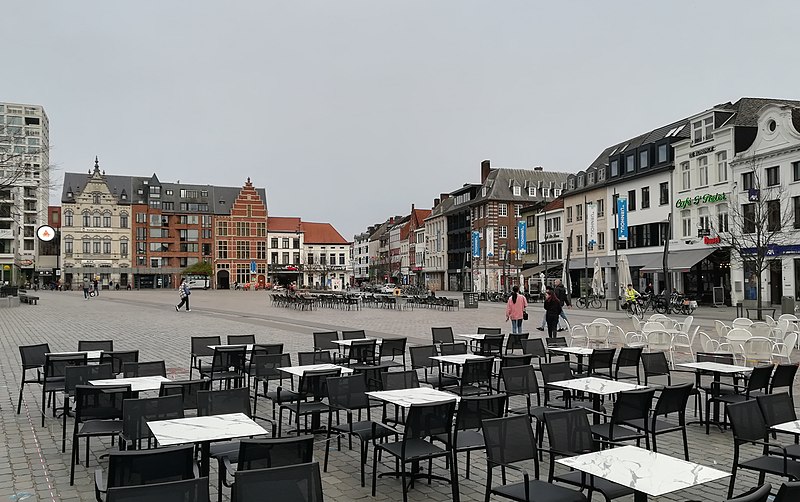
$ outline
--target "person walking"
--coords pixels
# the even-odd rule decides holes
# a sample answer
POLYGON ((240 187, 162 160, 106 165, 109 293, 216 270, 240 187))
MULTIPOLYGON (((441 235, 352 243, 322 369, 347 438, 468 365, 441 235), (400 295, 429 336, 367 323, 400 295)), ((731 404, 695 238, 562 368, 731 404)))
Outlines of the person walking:
POLYGON ((559 318, 562 312, 562 307, 561 302, 557 297, 552 287, 548 286, 544 303, 545 314, 548 330, 548 337, 553 338, 557 337, 557 333, 559 318))
POLYGON ((83 285, 84 299, 88 301, 89 295, 90 282, 88 277, 84 277, 83 280, 83 285))
MULTIPOLYGON (((571 307, 571 303, 565 287, 560 279, 555 279, 555 290, 552 286, 547 286, 547 289, 553 291, 555 296, 561 301, 562 308, 559 315, 567 324, 569 327, 569 321, 562 307, 566 305, 571 307)), ((542 318, 540 326, 536 328, 540 331, 544 331, 546 323, 546 313, 542 318)), ((557 330, 560 331, 565 331, 564 327, 557 330)))
POLYGON ((525 297, 519 293, 519 287, 515 285, 512 289, 512 293, 507 302, 506 317, 506 321, 511 320, 512 326, 512 333, 516 334, 522 332, 522 323, 526 314, 525 309, 527 306, 527 301, 525 297))
POLYGON ((187 312, 190 312, 189 299, 191 292, 186 281, 186 279, 182 279, 181 283, 178 289, 181 302, 175 306, 176 311, 179 311, 181 307, 185 304, 187 312))
POLYGON ((95 294, 95 296, 99 296, 98 282, 99 281, 95 278, 93 282, 93 286, 95 294))

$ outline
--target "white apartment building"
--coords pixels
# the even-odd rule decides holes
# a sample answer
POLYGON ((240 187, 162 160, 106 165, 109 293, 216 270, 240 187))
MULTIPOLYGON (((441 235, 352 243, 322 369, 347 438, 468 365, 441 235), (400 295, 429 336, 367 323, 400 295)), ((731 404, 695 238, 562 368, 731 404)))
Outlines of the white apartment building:
POLYGON ((370 251, 369 247, 370 243, 369 238, 374 227, 370 227, 367 231, 354 236, 354 239, 351 252, 352 258, 353 277, 354 285, 360 285, 361 283, 369 281, 369 261, 370 251))
POLYGON ((350 257, 350 249, 351 245, 330 223, 323 223, 301 222, 304 235, 302 252, 305 257, 305 262, 303 267, 304 285, 316 289, 320 288, 338 290, 345 289, 351 284, 352 268, 350 257))
POLYGON ((303 281, 303 257, 304 235, 302 223, 300 217, 275 217, 269 216, 267 223, 268 263, 268 279, 270 283, 286 286, 292 283, 299 286, 303 281))
POLYGON ((453 205, 453 199, 449 198, 448 194, 443 194, 443 198, 434 200, 431 215, 425 219, 425 249, 424 264, 425 284, 428 289, 435 291, 446 289, 447 283, 446 279, 447 269, 447 218, 445 214, 453 205))
POLYGON ((0 283, 6 281, 12 284, 33 283, 36 279, 38 249, 37 228, 47 223, 47 214, 50 186, 49 153, 49 122, 43 106, 35 105, 0 102, 0 283))
POLYGON ((538 292, 542 290, 541 273, 545 274, 546 285, 552 285, 554 280, 561 277, 564 261, 566 254, 564 231, 564 200, 562 196, 545 205, 541 212, 537 214, 537 234, 536 239, 539 243, 539 265, 525 270, 523 274, 527 291, 538 292))

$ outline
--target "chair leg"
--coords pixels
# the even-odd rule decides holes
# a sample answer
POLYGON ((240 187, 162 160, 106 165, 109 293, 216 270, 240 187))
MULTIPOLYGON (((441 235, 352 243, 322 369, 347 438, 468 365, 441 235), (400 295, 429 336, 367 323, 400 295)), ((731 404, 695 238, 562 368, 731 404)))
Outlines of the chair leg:
POLYGON ((682 430, 683 442, 685 457, 685 461, 689 461, 688 445, 687 436, 685 425, 684 426, 682 430))
POLYGON ((451 463, 450 461, 451 469, 451 483, 453 502, 459 502, 460 498, 458 480, 456 454, 455 449, 452 454, 453 456, 451 463))
POLYGON ((223 462, 221 458, 218 461, 218 502, 222 502, 223 481, 225 473, 223 462))
POLYGON ((77 454, 78 448, 77 439, 75 435, 73 435, 71 458, 70 486, 73 486, 74 484, 75 465, 76 465, 78 461, 77 454))
POLYGON ((25 383, 24 373, 23 371, 23 376, 22 381, 20 385, 20 389, 19 393, 17 410, 17 414, 20 414, 24 387, 25 383))
POLYGON ((361 486, 364 487, 365 485, 365 464, 367 463, 368 447, 368 441, 361 440, 361 486))
POLYGON ((376 492, 377 468, 378 458, 378 453, 379 449, 375 446, 373 453, 373 459, 372 482, 371 493, 374 498, 376 492))
POLYGON ((62 419, 62 453, 65 453, 66 436, 67 416, 69 408, 69 397, 67 394, 64 401, 64 407, 62 419))

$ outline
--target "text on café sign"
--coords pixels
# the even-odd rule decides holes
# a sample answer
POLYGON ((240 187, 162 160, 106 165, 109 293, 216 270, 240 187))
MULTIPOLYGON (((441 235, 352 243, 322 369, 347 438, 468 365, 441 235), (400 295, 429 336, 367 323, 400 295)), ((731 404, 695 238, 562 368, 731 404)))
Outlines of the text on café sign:
POLYGON ((713 203, 726 201, 727 197, 726 193, 717 193, 715 194, 709 194, 699 195, 692 197, 687 197, 682 199, 678 199, 675 204, 677 208, 682 209, 694 205, 713 203))

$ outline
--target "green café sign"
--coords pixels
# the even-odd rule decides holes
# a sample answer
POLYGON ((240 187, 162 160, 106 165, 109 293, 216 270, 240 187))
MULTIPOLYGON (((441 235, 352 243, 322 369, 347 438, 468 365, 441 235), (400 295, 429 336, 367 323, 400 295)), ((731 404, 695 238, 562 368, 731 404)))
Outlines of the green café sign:
POLYGON ((727 201, 727 193, 717 193, 715 194, 709 194, 699 195, 692 197, 687 197, 682 199, 678 199, 675 204, 677 208, 681 209, 689 207, 693 205, 707 204, 727 201))

